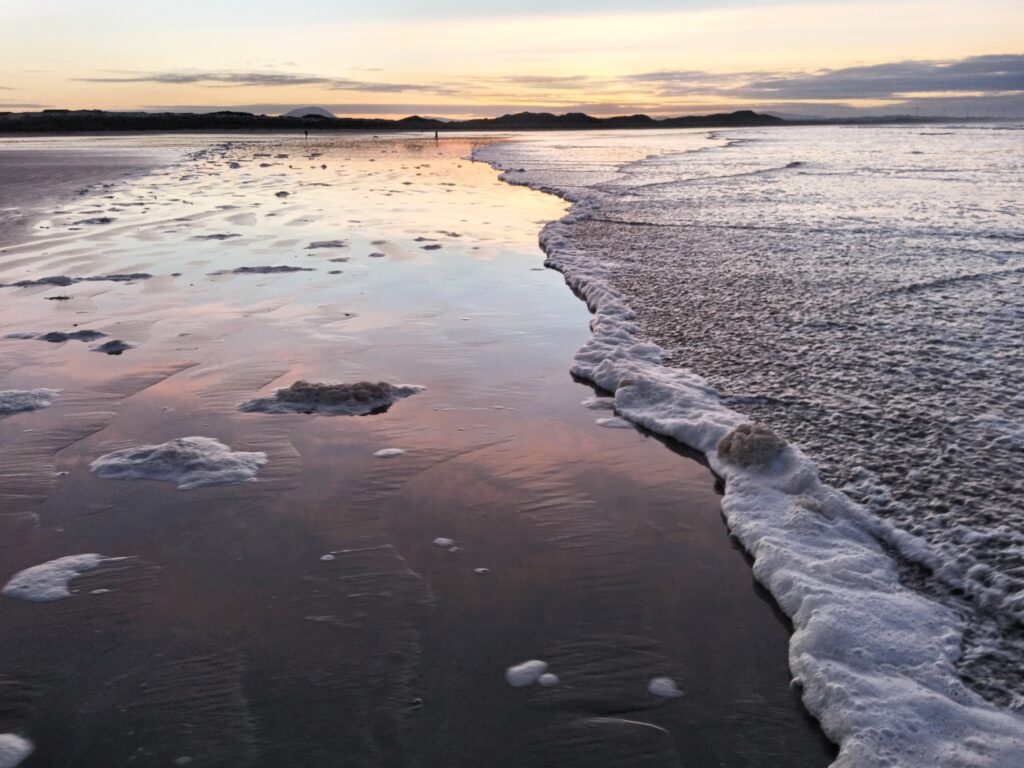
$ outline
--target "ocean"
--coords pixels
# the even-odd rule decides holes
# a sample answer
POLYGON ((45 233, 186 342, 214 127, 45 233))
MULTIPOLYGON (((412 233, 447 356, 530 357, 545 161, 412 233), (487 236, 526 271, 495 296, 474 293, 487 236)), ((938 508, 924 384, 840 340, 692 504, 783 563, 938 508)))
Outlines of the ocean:
POLYGON ((548 226, 540 237, 549 261, 593 310, 592 338, 576 355, 573 372, 614 393, 618 415, 707 453, 713 469, 727 482, 723 507, 729 526, 755 558, 755 572, 795 623, 789 663, 808 707, 841 746, 840 765, 1020 765, 1024 747, 1024 393, 1024 125, 1017 123, 798 127, 729 130, 552 134, 479 149, 475 155, 504 171, 504 180, 560 195, 575 204, 565 218, 548 226), (720 441, 747 422, 766 426, 751 437, 769 451, 764 461, 749 461, 720 441))

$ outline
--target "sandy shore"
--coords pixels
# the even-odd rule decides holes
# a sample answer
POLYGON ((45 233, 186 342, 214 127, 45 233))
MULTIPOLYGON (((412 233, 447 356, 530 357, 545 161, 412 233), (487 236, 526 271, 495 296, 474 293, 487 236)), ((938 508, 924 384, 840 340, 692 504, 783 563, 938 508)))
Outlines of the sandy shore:
MULTIPOLYGON (((587 335, 587 312, 554 272, 542 270, 536 232, 565 209, 552 197, 503 185, 488 166, 466 162, 472 140, 333 140, 317 143, 262 137, 208 145, 191 160, 129 178, 104 193, 61 199, 33 235, 0 233, 0 284, 63 275, 71 284, 0 288, 0 336, 96 330, 132 346, 122 355, 99 354, 87 342, 0 337, 0 390, 61 389, 50 408, 0 418, 0 551, 1 577, 57 557, 93 552, 118 558, 72 581, 72 597, 47 604, 4 599, 0 628, 8 690, 0 731, 20 733, 36 744, 31 766, 188 765, 713 766, 826 766, 834 753, 789 687, 786 628, 722 525, 713 477, 697 458, 614 421, 593 390, 570 379, 567 362, 587 335), (179 490, 170 482, 106 479, 89 471, 90 462, 114 451, 189 436, 213 437, 236 451, 266 453, 255 482, 179 490), (427 387, 375 416, 243 413, 237 405, 299 380, 409 383, 427 387), (529 659, 545 660, 558 685, 512 688, 505 668, 529 659), (658 676, 673 679, 684 695, 665 699, 647 691, 658 676), (148 275, 131 280, 80 280, 122 275, 148 275)), ((66 190, 109 178, 107 156, 85 154, 66 190)), ((22 163, 21 189, 37 187, 47 166, 42 156, 22 163)))
POLYGON ((119 147, 102 148, 81 140, 9 139, 0 141, 0 175, 3 179, 0 189, 0 248, 19 241, 28 235, 39 218, 52 211, 60 203, 91 194, 102 194, 104 184, 114 184, 129 177, 143 174, 171 158, 149 148, 127 149, 119 147), (75 144, 83 144, 87 147, 77 148, 75 144))

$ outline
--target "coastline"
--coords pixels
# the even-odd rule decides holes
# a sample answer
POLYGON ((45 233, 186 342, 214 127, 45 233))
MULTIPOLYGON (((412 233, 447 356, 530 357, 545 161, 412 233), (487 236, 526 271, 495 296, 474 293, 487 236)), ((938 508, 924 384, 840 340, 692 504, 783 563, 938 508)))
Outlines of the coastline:
POLYGON ((779 445, 776 456, 764 466, 744 466, 725 455, 722 441, 751 420, 722 403, 716 391, 694 372, 661 364, 667 352, 643 338, 635 314, 609 280, 606 266, 575 245, 572 226, 593 216, 600 206, 583 185, 555 182, 555 171, 541 162, 535 171, 522 156, 511 159, 496 145, 476 155, 496 168, 506 182, 553 194, 573 204, 567 216, 546 226, 540 238, 550 268, 557 269, 593 314, 591 337, 576 354, 572 373, 613 394, 617 415, 700 452, 724 483, 723 513, 730 530, 752 557, 754 575, 773 596, 796 627, 789 650, 790 667, 805 704, 840 750, 835 766, 914 765, 972 766, 982 764, 1012 768, 1024 749, 1024 722, 1010 711, 993 706, 963 684, 955 670, 967 624, 957 612, 904 585, 891 552, 928 567, 938 560, 923 542, 879 518, 820 480, 814 463, 794 445, 779 445), (967 733, 986 736, 964 742, 967 733))
POLYGON ((85 283, 57 289, 4 288, 3 333, 88 325, 137 344, 121 357, 98 355, 81 346, 5 338, 1 389, 49 386, 64 390, 50 408, 0 419, 0 438, 17 446, 18 511, 2 518, 4 574, 79 551, 131 558, 75 580, 70 600, 43 606, 10 602, 0 621, 0 640, 16 650, 5 668, 29 692, 2 725, 33 738, 39 765, 57 765, 74 755, 81 765, 103 766, 140 748, 154 760, 203 755, 209 764, 265 765, 338 756, 377 765, 401 760, 493 765, 616 765, 643 758, 652 764, 825 766, 835 754, 790 690, 784 655, 790 631, 752 579, 745 556, 725 534, 713 479, 705 466, 635 429, 606 426, 608 399, 568 377, 564 363, 586 338, 587 311, 540 262, 531 230, 565 211, 552 198, 499 183, 490 168, 462 161, 472 146, 419 141, 303 143, 278 139, 262 144, 213 145, 205 154, 112 189, 102 205, 115 221, 91 231, 73 228, 97 200, 87 195, 0 263, 5 278, 145 272, 154 276, 140 283, 85 283), (103 480, 87 468, 101 453, 187 435, 206 435, 269 457, 256 482, 182 491, 165 482, 103 480), (241 413, 237 403, 297 380, 389 379, 428 387, 382 414, 360 417, 241 413), (546 659, 564 684, 515 690, 505 681, 505 668, 530 658, 546 659), (662 700, 646 691, 649 679, 665 675, 678 681, 683 697, 662 700), (235 274, 232 267, 284 263, 310 271, 264 276, 235 274), (387 459, 373 454, 389 447, 406 451, 387 459), (72 295, 68 302, 43 301, 59 291, 72 295), (433 542, 450 536, 451 551, 433 542))

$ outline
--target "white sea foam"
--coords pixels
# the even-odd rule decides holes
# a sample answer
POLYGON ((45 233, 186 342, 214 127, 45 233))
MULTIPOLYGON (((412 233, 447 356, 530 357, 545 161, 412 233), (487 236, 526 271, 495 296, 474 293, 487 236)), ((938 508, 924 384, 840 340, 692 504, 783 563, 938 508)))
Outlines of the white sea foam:
POLYGON ((264 452, 236 452, 213 438, 194 436, 174 439, 160 445, 146 445, 115 451, 91 462, 90 469, 99 476, 110 479, 129 480, 134 479, 170 481, 176 483, 179 489, 188 490, 205 486, 255 481, 258 469, 268 461, 264 452))
POLYGON ((3 588, 2 593, 6 596, 32 602, 49 602, 71 597, 70 583, 74 578, 99 566, 106 558, 98 554, 79 554, 60 558, 25 569, 14 574, 3 588))
POLYGON ((652 694, 664 698, 676 698, 682 696, 682 692, 675 681, 671 678, 667 677, 657 677, 650 680, 647 689, 652 694))
POLYGON ((537 680, 538 684, 544 687, 553 687, 560 684, 560 678, 556 675, 552 673, 543 673, 537 680))
POLYGON ((433 545, 443 548, 450 548, 454 545, 454 541, 450 538, 446 537, 438 537, 433 540, 433 545))
POLYGON ((537 683, 546 672, 548 668, 548 664, 544 661, 538 660, 529 660, 507 668, 506 673, 506 679, 509 684, 514 687, 526 687, 537 683))
POLYGON ((0 768, 14 768, 22 763, 34 750, 34 744, 27 739, 16 734, 0 734, 0 768))
POLYGON ((393 458, 407 453, 404 449, 394 448, 388 448, 376 451, 373 455, 379 458, 393 458))
POLYGON ((632 424, 628 421, 619 417, 609 417, 605 418, 600 418, 595 420, 596 424, 602 427, 609 428, 632 428, 632 424))
POLYGON ((8 390, 0 391, 0 416, 38 410, 48 407, 59 394, 61 390, 53 389, 41 389, 28 390, 8 390))
MULTIPOLYGON (((989 703, 961 682, 956 667, 966 627, 960 613, 902 584, 889 547, 909 559, 935 567, 941 563, 923 541, 881 520, 819 479, 815 465, 796 447, 772 441, 740 414, 723 404, 716 391, 694 372, 663 366, 664 350, 642 339, 632 311, 607 279, 613 266, 593 257, 574 243, 574 225, 587 220, 598 208, 599 191, 563 186, 538 162, 536 171, 505 172, 504 180, 558 193, 574 203, 567 216, 546 226, 540 238, 549 266, 563 272, 567 283, 593 310, 592 337, 576 355, 571 372, 614 394, 615 412, 628 420, 703 452, 714 472, 726 481, 722 509, 730 529, 754 559, 754 575, 766 586, 795 625, 788 658, 795 683, 802 687, 804 704, 819 719, 826 734, 841 747, 835 766, 846 768, 1020 768, 1024 747, 1024 717, 989 703)), ((522 156, 542 154, 525 143, 484 147, 475 156, 503 169, 522 167, 522 156)))

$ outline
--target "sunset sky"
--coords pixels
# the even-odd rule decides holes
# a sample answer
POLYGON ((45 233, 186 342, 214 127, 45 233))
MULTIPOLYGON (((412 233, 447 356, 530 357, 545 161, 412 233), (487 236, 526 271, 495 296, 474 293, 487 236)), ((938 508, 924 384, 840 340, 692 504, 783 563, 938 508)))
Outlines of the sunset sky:
POLYGON ((481 4, 461 0, 353 2, 334 0, 251 0, 152 2, 120 0, 93 2, 0 0, 0 109, 17 110, 50 107, 122 109, 240 109, 271 113, 317 104, 343 115, 492 115, 521 110, 582 111, 600 115, 642 112, 669 115, 749 108, 786 113, 838 115, 851 111, 1024 115, 1024 3, 1019 0, 838 0, 834 2, 754 0, 632 0, 529 0, 481 4))

